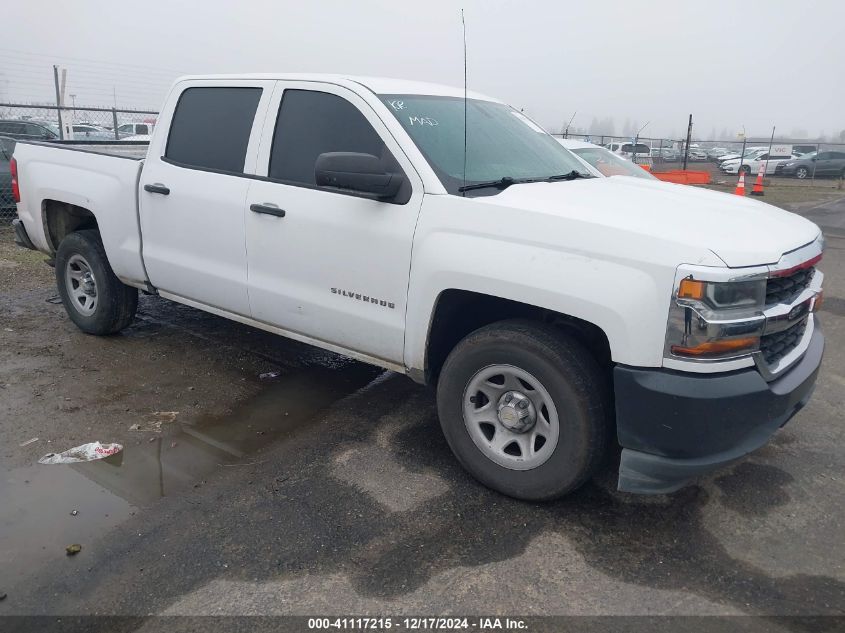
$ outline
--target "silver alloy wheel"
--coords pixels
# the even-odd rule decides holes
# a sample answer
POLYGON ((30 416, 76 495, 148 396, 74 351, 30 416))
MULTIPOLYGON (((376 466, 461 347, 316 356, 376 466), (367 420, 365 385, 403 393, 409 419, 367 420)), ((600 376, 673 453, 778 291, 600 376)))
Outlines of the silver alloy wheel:
POLYGON ((481 452, 496 464, 512 470, 529 470, 540 466, 550 458, 558 443, 560 426, 557 410, 550 395, 543 385, 530 373, 511 365, 490 365, 476 372, 469 381, 464 392, 463 405, 463 417, 468 433, 481 452))
POLYGON ((65 276, 66 288, 70 302, 79 313, 85 316, 91 316, 96 309, 98 301, 96 281, 90 265, 85 258, 78 254, 74 254, 69 258, 65 270, 65 276))
POLYGON ((808 173, 808 169, 805 167, 799 167, 797 171, 796 169, 796 174, 797 178, 801 179, 805 179, 807 177, 808 173))

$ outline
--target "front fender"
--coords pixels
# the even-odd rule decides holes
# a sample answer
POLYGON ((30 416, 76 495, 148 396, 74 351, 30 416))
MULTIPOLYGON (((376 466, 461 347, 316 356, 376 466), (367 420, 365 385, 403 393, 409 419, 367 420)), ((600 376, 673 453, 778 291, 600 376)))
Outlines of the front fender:
MULTIPOLYGON (((439 295, 449 289, 465 290, 516 301, 581 319, 599 327, 606 335, 614 362, 643 367, 661 366, 667 317, 676 266, 683 261, 682 247, 664 241, 625 234, 612 228, 573 223, 564 218, 512 210, 511 216, 496 217, 497 209, 452 196, 433 196, 425 201, 415 239, 409 290, 404 363, 411 371, 424 370, 428 336, 439 295)), ((688 248, 685 254, 706 265, 721 263, 710 252, 690 253, 688 248)))

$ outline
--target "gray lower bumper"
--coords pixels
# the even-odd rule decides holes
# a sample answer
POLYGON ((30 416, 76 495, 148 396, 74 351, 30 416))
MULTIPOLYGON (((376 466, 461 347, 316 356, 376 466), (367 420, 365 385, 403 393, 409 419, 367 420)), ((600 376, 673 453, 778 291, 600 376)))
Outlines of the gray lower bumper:
POLYGON ((801 360, 781 377, 767 384, 755 369, 742 370, 725 375, 697 375, 617 366, 614 371, 617 414, 617 430, 622 450, 618 487, 622 491, 647 494, 669 493, 681 488, 694 478, 731 463, 764 445, 772 435, 806 405, 813 392, 824 349, 824 338, 818 320, 808 348, 801 360))

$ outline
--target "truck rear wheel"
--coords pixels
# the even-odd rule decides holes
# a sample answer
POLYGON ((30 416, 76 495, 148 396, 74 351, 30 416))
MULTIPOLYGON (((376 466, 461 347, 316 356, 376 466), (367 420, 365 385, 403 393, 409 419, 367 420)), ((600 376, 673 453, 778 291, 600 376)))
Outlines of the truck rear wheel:
POLYGON ((61 242, 56 254, 55 269, 59 293, 69 318, 84 332, 97 335, 111 334, 120 331, 132 322, 137 308, 138 296, 137 289, 123 284, 114 274, 107 258, 99 233, 94 230, 83 230, 68 234, 61 242))
POLYGON ((518 320, 495 323, 473 332, 457 345, 445 362, 438 381, 437 398, 440 421, 446 439, 461 464, 482 483, 509 496, 527 500, 549 500, 573 491, 592 476, 602 461, 609 436, 611 404, 606 382, 595 359, 576 339, 548 325, 518 320))

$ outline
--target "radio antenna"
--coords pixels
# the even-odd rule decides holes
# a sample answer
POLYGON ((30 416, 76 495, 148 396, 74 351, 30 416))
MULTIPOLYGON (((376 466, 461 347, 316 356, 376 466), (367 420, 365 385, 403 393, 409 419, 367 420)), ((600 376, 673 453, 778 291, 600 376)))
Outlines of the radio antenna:
POLYGON ((463 37, 463 50, 464 72, 464 141, 463 164, 463 184, 462 191, 464 198, 466 195, 466 176, 467 154, 467 58, 466 35, 466 28, 463 8, 461 8, 461 14, 463 37))

